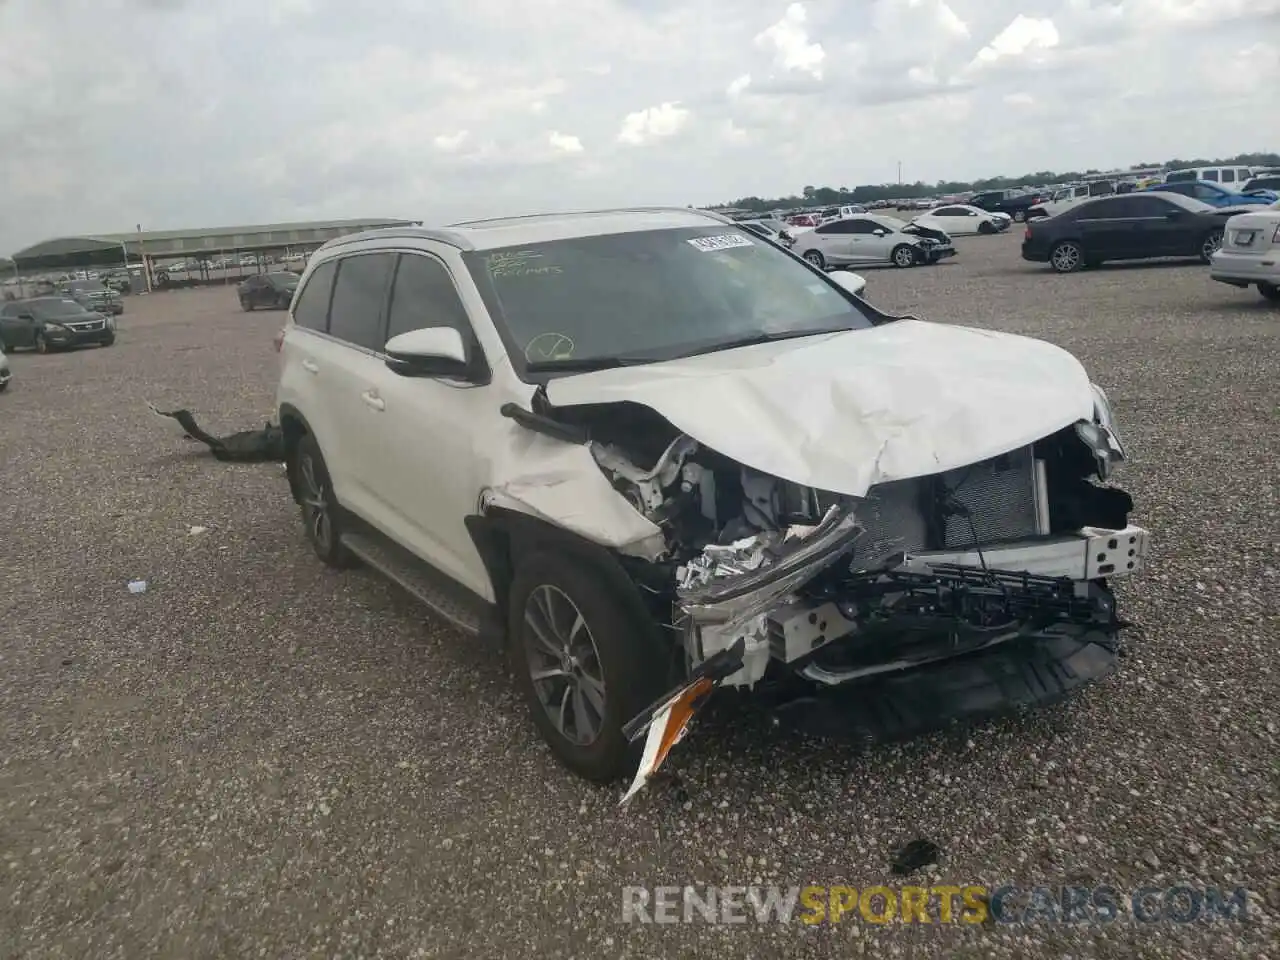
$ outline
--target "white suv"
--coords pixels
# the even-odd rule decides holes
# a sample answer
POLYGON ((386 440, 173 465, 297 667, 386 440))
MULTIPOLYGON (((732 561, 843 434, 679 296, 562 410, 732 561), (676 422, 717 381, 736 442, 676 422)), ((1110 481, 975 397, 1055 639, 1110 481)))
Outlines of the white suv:
POLYGON ((641 775, 656 769, 702 694, 717 686, 772 691, 785 716, 829 722, 838 710, 855 709, 836 725, 885 733, 922 729, 954 716, 1046 701, 1113 669, 1119 620, 1107 581, 1142 567, 1148 534, 1128 521, 1130 496, 1097 482, 1123 457, 1106 397, 1069 353, 1039 340, 885 315, 851 292, 854 280, 824 272, 714 213, 662 208, 489 220, 436 229, 386 228, 330 241, 309 261, 282 335, 278 411, 286 439, 289 479, 315 553, 335 567, 359 558, 403 585, 468 634, 501 634, 536 724, 556 755, 578 774, 603 781, 626 773, 648 728, 641 775), (858 684, 857 697, 832 698, 826 692, 858 684))

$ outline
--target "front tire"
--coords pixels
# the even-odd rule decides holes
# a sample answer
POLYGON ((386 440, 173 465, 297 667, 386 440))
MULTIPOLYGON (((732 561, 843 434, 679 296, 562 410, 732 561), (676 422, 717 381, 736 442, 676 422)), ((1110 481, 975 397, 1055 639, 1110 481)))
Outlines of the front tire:
POLYGON ((1220 248, 1223 237, 1223 230, 1215 230, 1206 235, 1202 242, 1200 250, 1200 258, 1202 262, 1207 264, 1211 262, 1212 255, 1220 248))
POLYGON ((1073 241, 1062 241, 1053 248, 1050 254, 1050 264, 1056 272, 1063 273, 1078 272, 1083 266, 1085 261, 1083 251, 1079 244, 1073 241))
POLYGON ((520 560, 508 596, 508 660, 538 730, 560 763, 584 779, 605 784, 631 773, 638 760, 640 745, 628 743, 621 728, 665 691, 665 659, 651 624, 631 611, 615 587, 583 561, 559 552, 535 552, 520 560))
POLYGON ((115 338, 116 337, 112 336, 101 341, 101 346, 105 348, 112 346, 115 342, 115 338))
POLYGON ((1017 210, 1012 215, 1012 220, 1017 223, 1021 223, 1026 221, 1028 217, 1027 211, 1017 210))
POLYGON ((38 354, 48 354, 51 348, 42 331, 35 334, 34 347, 38 354))
POLYGON ((988 221, 983 221, 978 228, 978 233, 985 235, 990 235, 995 233, 996 229, 992 223, 988 221))
POLYGON ((245 298, 241 298, 240 303, 241 307, 244 312, 251 312, 254 308, 252 302, 245 298))
POLYGON ((821 270, 826 270, 826 263, 824 255, 820 251, 814 250, 809 250, 804 253, 803 258, 813 266, 821 270))
POLYGON ((341 526, 340 511, 332 490, 332 484, 322 455, 312 435, 304 434, 292 450, 288 466, 299 497, 302 517, 307 538, 319 559, 327 565, 339 569, 354 566, 354 557, 341 541, 341 526))
POLYGON ((900 244, 891 252, 891 261, 895 267, 902 268, 907 268, 915 266, 918 262, 917 252, 909 244, 900 244))
POLYGON ((1280 286, 1268 283, 1258 283, 1258 290, 1262 297, 1267 300, 1273 302, 1280 302, 1280 286))

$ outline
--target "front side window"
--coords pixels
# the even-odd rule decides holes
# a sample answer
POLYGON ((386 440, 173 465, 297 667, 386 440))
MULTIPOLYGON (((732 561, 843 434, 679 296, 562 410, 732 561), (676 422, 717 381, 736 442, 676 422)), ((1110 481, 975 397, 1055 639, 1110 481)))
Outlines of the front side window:
POLYGON ((1208 202, 1216 199, 1221 192, 1205 184, 1196 184, 1193 196, 1198 199, 1208 202))
POLYGON ((870 318, 831 281, 786 252, 739 229, 725 226, 656 230, 584 237, 462 254, 518 371, 531 374, 672 359, 759 341, 871 327, 870 318))
POLYGON ((1205 170, 1201 179, 1209 181, 1216 182, 1219 180, 1219 172, 1216 170, 1205 170))
POLYGON ((365 349, 381 351, 385 343, 382 335, 384 327, 384 309, 389 283, 396 258, 394 253, 371 253, 348 256, 340 261, 330 306, 328 334, 336 338, 365 349))
POLYGON ((1236 179, 1235 172, 1233 169, 1224 169, 1221 173, 1221 182, 1230 182, 1234 183, 1236 179))
POLYGON ((465 343, 471 339, 471 327, 465 309, 449 271, 438 261, 425 255, 402 254, 395 274, 386 340, 406 332, 432 327, 452 327, 461 333, 465 343))

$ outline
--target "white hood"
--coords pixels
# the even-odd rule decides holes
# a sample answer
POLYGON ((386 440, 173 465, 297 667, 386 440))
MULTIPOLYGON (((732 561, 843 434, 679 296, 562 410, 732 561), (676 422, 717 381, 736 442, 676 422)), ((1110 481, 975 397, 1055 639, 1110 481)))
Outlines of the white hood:
POLYGON ((692 438, 759 472, 831 492, 861 497, 875 484, 950 470, 1016 449, 1093 415, 1094 398, 1086 371, 1072 355, 1046 342, 1007 334, 915 320, 900 320, 874 328, 780 341, 661 363, 594 372, 552 380, 546 394, 553 406, 570 406, 628 401, 650 407, 692 438))

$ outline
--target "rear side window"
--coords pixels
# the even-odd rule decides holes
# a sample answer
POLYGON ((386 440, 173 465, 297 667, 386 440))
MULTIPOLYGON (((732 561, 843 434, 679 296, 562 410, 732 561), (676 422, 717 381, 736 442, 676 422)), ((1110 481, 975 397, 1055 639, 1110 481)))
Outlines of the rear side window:
POLYGON ((341 260, 334 288, 330 310, 329 334, 348 343, 371 350, 381 351, 386 343, 382 335, 386 295, 396 255, 391 253, 371 253, 351 256, 341 260))
POLYGON ((1235 182, 1236 178, 1234 169, 1224 169, 1221 174, 1221 182, 1235 182))
POLYGON ((1216 170, 1205 170, 1201 179, 1214 182, 1217 182, 1219 178, 1219 172, 1216 170))
POLYGON ((336 265, 336 261, 329 261, 317 267, 313 272, 302 292, 294 308, 294 322, 306 328, 323 332, 327 331, 329 307, 336 265))
POLYGON ((401 254, 394 282, 386 340, 409 331, 431 327, 452 327, 461 333, 465 343, 471 340, 469 319, 449 271, 438 261, 425 255, 401 254))

